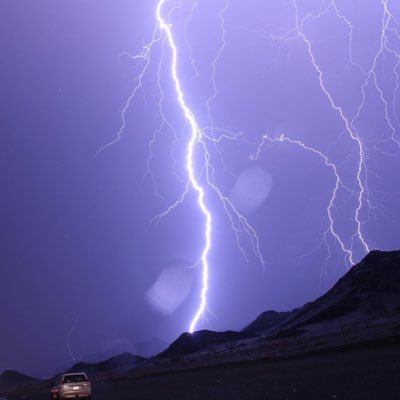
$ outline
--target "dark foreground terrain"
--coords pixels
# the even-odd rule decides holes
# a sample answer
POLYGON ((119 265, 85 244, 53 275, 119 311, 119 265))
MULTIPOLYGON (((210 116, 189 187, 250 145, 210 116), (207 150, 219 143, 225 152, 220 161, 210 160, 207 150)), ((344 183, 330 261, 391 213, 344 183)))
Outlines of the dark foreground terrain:
MULTIPOLYGON (((309 400, 337 399, 360 400, 400 400, 400 343, 399 341, 340 350, 283 360, 262 360, 222 365, 199 369, 169 373, 127 380, 108 382, 100 382, 94 385, 93 400, 152 399, 174 400, 185 399, 220 399, 309 400)), ((46 390, 34 394, 20 393, 12 398, 22 398, 37 400, 50 398, 46 390)))
MULTIPOLYGON (((315 400, 332 399, 365 400, 400 400, 400 251, 385 252, 372 250, 359 264, 352 267, 326 294, 296 310, 284 313, 266 311, 241 332, 215 332, 204 330, 191 334, 183 333, 163 352, 149 359, 129 354, 122 354, 96 364, 78 363, 70 370, 87 372, 93 383, 93 400, 146 399, 150 400, 213 399, 315 400)), ((51 378, 44 381, 34 379, 15 371, 5 371, 0 377, 0 398, 37 400, 50 398, 49 393, 51 378)))

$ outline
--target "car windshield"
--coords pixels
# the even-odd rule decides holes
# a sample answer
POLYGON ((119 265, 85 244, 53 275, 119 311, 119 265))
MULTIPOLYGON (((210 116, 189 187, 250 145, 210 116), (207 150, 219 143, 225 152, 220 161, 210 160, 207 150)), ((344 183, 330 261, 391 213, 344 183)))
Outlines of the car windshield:
POLYGON ((68 375, 64 377, 63 382, 64 383, 71 383, 82 382, 86 382, 87 380, 86 376, 83 374, 74 374, 72 375, 68 375))

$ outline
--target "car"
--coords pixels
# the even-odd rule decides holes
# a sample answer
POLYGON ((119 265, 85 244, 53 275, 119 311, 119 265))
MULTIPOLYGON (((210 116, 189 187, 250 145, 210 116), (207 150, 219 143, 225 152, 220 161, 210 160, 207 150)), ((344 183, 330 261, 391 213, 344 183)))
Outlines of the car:
POLYGON ((78 399, 91 399, 91 384, 85 372, 76 372, 74 373, 69 373, 58 376, 52 386, 51 391, 51 399, 71 399, 69 398, 78 399))

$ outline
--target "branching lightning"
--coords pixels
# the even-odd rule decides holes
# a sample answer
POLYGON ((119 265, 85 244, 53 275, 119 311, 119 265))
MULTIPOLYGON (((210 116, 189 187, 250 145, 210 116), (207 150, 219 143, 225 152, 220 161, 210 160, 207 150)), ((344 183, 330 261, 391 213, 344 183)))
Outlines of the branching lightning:
POLYGON ((160 28, 165 34, 172 53, 171 69, 171 73, 174 83, 178 102, 190 127, 191 135, 187 148, 186 168, 191 185, 197 194, 198 205, 205 218, 205 243, 201 257, 203 274, 200 305, 189 327, 189 332, 193 332, 199 320, 204 313, 207 305, 207 299, 209 272, 208 256, 210 251, 211 245, 212 215, 205 202, 205 190, 198 180, 196 176, 194 164, 194 153, 196 145, 199 143, 201 132, 195 117, 185 101, 183 92, 177 71, 178 51, 173 37, 171 25, 167 24, 161 13, 165 0, 161 0, 158 4, 156 13, 158 22, 160 28))
MULTIPOLYGON (((358 203, 355 212, 354 217, 356 224, 356 236, 362 244, 366 253, 370 251, 362 232, 362 223, 360 219, 360 212, 363 206, 363 202, 365 194, 365 188, 362 177, 363 167, 365 164, 365 157, 363 143, 354 127, 353 122, 349 120, 341 106, 336 104, 324 81, 324 74, 317 62, 314 54, 312 50, 312 46, 311 42, 303 32, 304 25, 308 19, 317 19, 330 8, 326 8, 317 15, 307 14, 304 18, 300 20, 296 0, 291 0, 295 9, 295 16, 296 34, 304 41, 311 61, 314 68, 317 73, 320 87, 322 91, 326 96, 333 110, 337 112, 343 123, 347 132, 358 148, 358 154, 357 173, 356 178, 358 187, 357 200, 358 203)), ((335 5, 334 0, 329 5, 335 5)), ((353 257, 351 257, 352 264, 354 262, 353 257)))
MULTIPOLYGON (((194 152, 199 144, 203 150, 204 158, 204 167, 206 174, 206 185, 216 193, 223 206, 226 213, 237 236, 237 242, 240 249, 245 256, 245 252, 240 244, 239 239, 240 228, 236 226, 234 219, 236 218, 241 226, 248 235, 254 251, 264 266, 265 262, 261 254, 258 236, 245 217, 240 213, 227 196, 225 196, 215 183, 212 166, 210 162, 211 155, 208 150, 206 141, 208 137, 200 127, 192 111, 187 104, 178 72, 178 49, 174 39, 171 25, 166 22, 162 14, 162 10, 165 0, 159 0, 156 13, 159 26, 166 36, 168 44, 172 53, 171 70, 171 76, 174 83, 178 103, 190 128, 190 139, 187 146, 186 167, 190 185, 187 184, 184 192, 176 202, 155 219, 165 216, 183 201, 188 191, 193 188, 197 194, 198 205, 205 219, 204 246, 201 254, 202 276, 202 287, 200 297, 200 304, 189 326, 189 332, 193 332, 196 328, 199 321, 207 309, 207 294, 209 286, 209 265, 208 256, 211 248, 212 238, 212 214, 205 201, 205 189, 198 180, 194 160, 194 152)), ((209 103, 217 94, 215 82, 215 64, 222 53, 225 42, 223 38, 223 44, 213 62, 213 73, 212 78, 214 92, 207 102, 207 108, 209 111, 209 103)), ((210 142, 214 143, 224 139, 234 139, 238 136, 225 131, 217 139, 212 138, 210 142)), ((222 31, 224 22, 223 15, 229 4, 227 0, 220 16, 222 31)))
POLYGON ((354 256, 351 249, 347 248, 344 241, 336 231, 335 228, 334 218, 332 214, 332 210, 334 206, 337 194, 341 188, 351 192, 351 190, 345 185, 343 183, 339 175, 336 165, 331 162, 326 155, 320 151, 309 146, 298 140, 294 140, 287 137, 283 134, 275 138, 271 138, 269 135, 265 134, 262 139, 261 143, 258 147, 255 153, 250 156, 251 159, 256 161, 264 150, 267 144, 283 143, 287 143, 291 145, 294 145, 305 151, 310 152, 322 159, 326 167, 329 167, 333 172, 335 179, 335 183, 327 209, 327 214, 329 222, 328 230, 324 234, 324 242, 329 254, 330 254, 330 250, 326 236, 329 232, 339 245, 341 249, 346 255, 351 264, 354 264, 354 256))
MULTIPOLYGON (((366 206, 371 208, 370 195, 367 182, 368 177, 367 160, 367 153, 368 149, 366 143, 359 134, 356 124, 365 105, 366 99, 366 89, 372 82, 384 107, 385 119, 391 135, 387 138, 379 141, 391 140, 398 146, 399 142, 394 125, 389 116, 389 104, 385 97, 383 90, 379 84, 376 73, 378 60, 383 57, 385 50, 394 57, 397 61, 392 71, 396 78, 396 84, 393 95, 393 104, 395 104, 398 87, 398 76, 399 54, 397 50, 391 46, 387 36, 390 19, 398 26, 397 20, 390 13, 387 0, 381 0, 382 10, 381 24, 380 45, 373 59, 372 65, 368 71, 353 60, 352 46, 353 40, 353 24, 340 12, 335 0, 328 2, 317 15, 308 13, 300 20, 296 0, 291 0, 295 11, 295 35, 303 40, 313 66, 317 74, 321 90, 326 96, 333 110, 337 112, 344 124, 346 131, 354 142, 357 148, 358 156, 356 180, 358 188, 353 192, 357 199, 357 205, 354 214, 354 220, 356 224, 356 232, 353 236, 350 251, 353 246, 353 241, 356 237, 360 242, 366 253, 370 248, 363 233, 363 223, 360 216, 362 209, 366 206), (365 79, 360 89, 361 95, 361 100, 357 111, 353 116, 347 115, 343 108, 335 102, 334 97, 327 88, 323 72, 314 55, 311 42, 304 32, 304 27, 308 20, 317 20, 327 12, 332 9, 337 17, 345 22, 349 30, 349 43, 348 52, 351 65, 359 69, 365 79)), ((376 141, 373 148, 378 149, 376 141)), ((332 205, 332 200, 328 208, 328 212, 332 205)), ((349 259, 354 263, 354 256, 349 259)), ((346 253, 345 248, 341 247, 346 253)))
POLYGON ((69 357, 70 357, 72 361, 77 361, 77 359, 74 354, 72 350, 72 347, 70 341, 71 341, 71 337, 78 323, 79 319, 80 316, 78 315, 75 319, 75 320, 70 329, 66 337, 66 345, 69 357))
MULTIPOLYGON (((382 9, 380 45, 370 66, 365 67, 353 56, 353 22, 340 9, 334 0, 322 1, 319 11, 302 13, 296 0, 287 0, 292 10, 293 23, 287 32, 278 34, 241 27, 253 33, 266 35, 271 40, 280 42, 279 52, 285 43, 301 43, 311 64, 319 88, 333 114, 337 116, 346 135, 353 144, 356 156, 354 181, 350 184, 344 180, 339 163, 329 156, 329 152, 283 134, 277 137, 265 135, 255 143, 256 151, 249 157, 255 162, 269 146, 279 144, 293 146, 321 160, 324 166, 332 172, 334 182, 326 210, 328 225, 320 243, 325 245, 327 255, 322 267, 326 269, 332 250, 328 238, 332 238, 344 256, 347 268, 357 262, 360 256, 353 248, 361 248, 364 255, 371 248, 364 231, 366 221, 362 216, 374 208, 368 184, 369 171, 367 167, 368 157, 371 151, 375 150, 391 157, 400 158, 396 151, 391 152, 380 146, 390 141, 400 150, 400 139, 396 131, 396 125, 399 121, 396 111, 400 77, 400 22, 390 11, 388 0, 380 0, 382 9), (330 12, 344 24, 348 33, 348 64, 357 71, 362 81, 359 89, 360 101, 353 113, 349 111, 338 101, 330 88, 327 78, 311 39, 306 33, 307 24, 321 19, 330 12), (364 139, 358 124, 366 104, 367 90, 371 85, 377 92, 383 108, 387 129, 377 141, 364 139), (339 191, 345 191, 354 199, 355 205, 352 211, 352 231, 348 240, 338 229, 334 213, 339 191), (390 98, 381 85, 377 73, 378 64, 386 55, 396 60, 392 72, 395 84, 390 98)), ((185 179, 176 174, 182 185, 182 191, 176 200, 151 221, 157 223, 172 212, 187 199, 190 192, 195 193, 197 206, 202 218, 202 247, 194 265, 201 267, 202 278, 199 304, 189 325, 189 332, 195 331, 208 309, 207 297, 210 284, 210 253, 213 246, 213 233, 216 210, 212 209, 208 200, 213 196, 218 199, 236 237, 236 244, 244 259, 249 260, 243 240, 243 236, 247 238, 253 253, 262 265, 266 264, 261 249, 261 241, 256 231, 234 203, 218 184, 212 150, 216 150, 225 166, 219 147, 224 141, 250 142, 246 137, 246 132, 229 130, 214 124, 212 105, 219 95, 217 83, 217 69, 229 41, 226 18, 230 5, 229 0, 223 0, 218 16, 220 30, 219 47, 211 60, 209 81, 211 89, 208 97, 204 102, 207 124, 203 127, 197 112, 191 105, 191 97, 185 89, 185 83, 180 72, 182 50, 171 22, 173 13, 184 8, 187 2, 178 0, 166 11, 168 0, 158 0, 155 11, 156 22, 151 39, 137 56, 128 56, 142 65, 131 93, 121 110, 121 124, 114 139, 96 152, 95 157, 108 148, 120 141, 127 125, 126 115, 138 92, 143 89, 145 77, 154 59, 156 48, 161 50, 157 71, 157 87, 159 92, 158 111, 160 122, 149 142, 149 153, 146 176, 150 177, 154 185, 156 195, 161 198, 151 166, 154 157, 153 147, 164 128, 173 134, 174 145, 183 140, 185 144, 185 161, 173 159, 175 164, 184 165, 185 179), (165 102, 171 102, 171 98, 166 97, 161 77, 166 71, 173 86, 175 102, 186 124, 183 134, 164 111, 165 102)), ((193 80, 198 79, 200 72, 192 47, 188 32, 189 23, 201 4, 197 0, 191 0, 183 26, 183 40, 188 60, 194 74, 193 80)), ((349 156, 344 154, 343 159, 349 156)))
MULTIPOLYGON (((399 22, 390 12, 387 0, 381 0, 382 10, 381 24, 380 45, 374 57, 370 68, 364 68, 361 64, 354 61, 352 49, 354 27, 350 20, 342 13, 334 0, 321 2, 321 6, 317 14, 309 12, 301 17, 296 0, 290 0, 294 10, 294 27, 282 35, 276 35, 270 32, 254 32, 266 34, 272 40, 278 40, 284 42, 292 41, 296 39, 303 41, 308 55, 316 74, 321 91, 327 99, 333 111, 337 113, 343 124, 346 132, 355 144, 358 156, 356 168, 356 188, 345 187, 340 177, 338 166, 328 160, 327 156, 317 149, 308 146, 300 141, 291 139, 283 135, 276 138, 271 138, 267 135, 263 137, 262 142, 259 146, 257 151, 252 157, 256 160, 265 143, 284 142, 300 146, 303 150, 312 151, 324 159, 325 165, 331 167, 335 175, 336 185, 331 198, 327 207, 327 213, 329 220, 329 231, 339 244, 341 249, 352 265, 359 259, 354 256, 353 248, 355 238, 359 241, 366 254, 371 249, 363 232, 364 222, 361 217, 361 211, 365 208, 374 209, 370 199, 370 193, 368 187, 368 170, 367 165, 368 143, 372 144, 372 148, 383 153, 388 156, 399 158, 399 153, 389 153, 380 149, 378 145, 390 140, 399 147, 399 139, 392 119, 390 115, 389 103, 379 83, 377 76, 377 67, 378 61, 385 56, 385 52, 393 57, 396 61, 392 73, 395 78, 395 83, 392 95, 392 110, 393 118, 397 120, 396 108, 397 96, 399 85, 399 73, 400 55, 397 46, 388 37, 389 32, 399 39, 398 29, 400 26, 399 22), (358 70, 363 77, 363 83, 360 87, 361 100, 355 114, 351 115, 345 111, 343 107, 336 102, 327 85, 324 73, 318 62, 313 50, 312 40, 304 33, 304 26, 310 21, 316 21, 332 10, 337 18, 341 20, 347 25, 349 41, 348 49, 349 63, 358 70), (385 118, 390 135, 375 141, 369 141, 362 138, 356 126, 366 102, 366 89, 371 83, 378 94, 384 109, 385 118), (337 191, 343 187, 357 199, 357 204, 354 210, 354 219, 356 230, 352 237, 350 245, 346 245, 344 240, 335 232, 332 214, 332 209, 335 205, 337 191)), ((324 241, 330 256, 330 252, 325 237, 324 241)))
MULTIPOLYGON (((209 286, 209 262, 208 258, 212 242, 212 213, 205 201, 206 189, 201 183, 198 177, 199 171, 205 169, 206 185, 217 195, 222 204, 236 235, 236 242, 244 257, 247 258, 246 253, 240 242, 240 232, 245 232, 249 239, 253 250, 263 266, 265 262, 260 251, 260 244, 258 236, 247 220, 237 209, 227 196, 225 196, 215 183, 214 170, 210 162, 211 156, 207 146, 207 142, 217 145, 223 140, 237 140, 241 133, 234 133, 212 126, 201 129, 193 112, 187 104, 178 71, 178 48, 174 38, 172 27, 163 14, 164 0, 159 0, 156 9, 156 17, 157 23, 151 42, 145 45, 142 52, 136 56, 129 56, 133 59, 143 60, 144 65, 136 80, 136 83, 121 112, 121 125, 114 140, 99 149, 94 156, 95 157, 112 145, 119 142, 126 127, 126 114, 138 92, 143 86, 143 79, 151 62, 152 48, 159 42, 163 43, 162 55, 158 67, 157 82, 160 93, 159 110, 161 121, 159 128, 155 131, 149 143, 149 157, 147 165, 147 174, 151 177, 156 189, 156 194, 160 197, 155 179, 150 167, 153 156, 152 147, 162 129, 166 126, 172 131, 176 140, 180 140, 173 125, 169 122, 163 111, 163 104, 165 97, 160 80, 161 71, 164 63, 165 46, 166 44, 171 54, 170 74, 175 88, 176 100, 184 116, 190 131, 190 138, 187 144, 185 166, 188 179, 184 186, 185 188, 177 200, 164 211, 151 220, 157 222, 171 212, 182 203, 190 190, 195 190, 197 197, 197 204, 204 218, 204 246, 202 250, 200 260, 193 265, 201 265, 202 271, 202 281, 199 306, 193 317, 189 327, 189 332, 193 332, 207 309, 207 294, 209 286), (199 148, 203 151, 203 158, 204 162, 201 168, 196 168, 194 160, 195 151, 199 148)), ((221 46, 213 63, 213 75, 211 79, 213 83, 213 93, 206 103, 209 111, 209 104, 217 95, 215 79, 216 69, 215 65, 223 50, 221 46)), ((186 25, 198 5, 195 1, 185 22, 185 39, 190 51, 190 46, 186 36, 186 25)), ((224 20, 223 15, 229 4, 227 0, 220 15, 221 27, 223 29, 224 20)), ((197 76, 198 74, 194 59, 189 53, 191 64, 197 76)), ((169 10, 168 17, 177 9, 183 5, 180 1, 178 5, 169 10)))

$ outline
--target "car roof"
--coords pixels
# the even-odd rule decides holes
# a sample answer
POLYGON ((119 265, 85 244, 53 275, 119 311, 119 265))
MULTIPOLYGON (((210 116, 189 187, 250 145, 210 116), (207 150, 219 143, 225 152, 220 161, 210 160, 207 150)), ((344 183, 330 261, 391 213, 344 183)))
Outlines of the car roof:
POLYGON ((74 375, 85 375, 86 377, 86 373, 84 372, 76 372, 72 373, 68 373, 60 375, 62 376, 62 377, 74 375))

